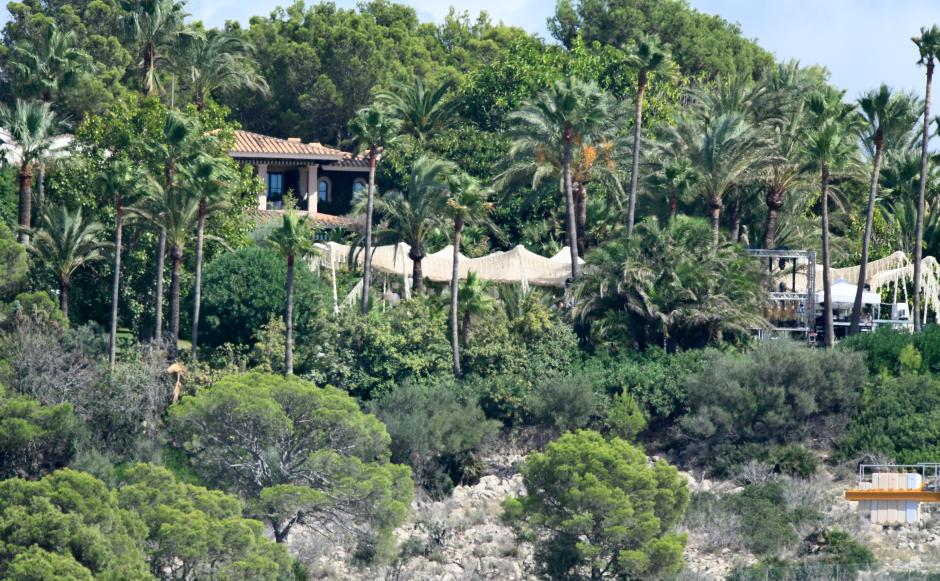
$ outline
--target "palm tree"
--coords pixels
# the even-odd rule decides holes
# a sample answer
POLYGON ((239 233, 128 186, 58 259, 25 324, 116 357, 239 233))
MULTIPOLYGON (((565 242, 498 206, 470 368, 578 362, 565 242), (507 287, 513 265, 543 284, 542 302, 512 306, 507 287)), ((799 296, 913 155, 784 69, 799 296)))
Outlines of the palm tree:
POLYGON ((156 187, 145 197, 141 205, 134 211, 158 227, 168 243, 171 264, 169 356, 171 360, 176 360, 178 352, 181 267, 185 245, 198 221, 200 205, 200 197, 177 183, 170 187, 156 187))
POLYGON ((421 144, 425 144, 438 132, 451 126, 456 120, 456 102, 447 98, 454 85, 453 81, 446 81, 436 87, 426 88, 422 78, 416 77, 412 84, 399 83, 390 91, 381 92, 376 95, 376 103, 385 108, 389 115, 400 122, 401 131, 414 138, 421 144))
POLYGON ((700 121, 688 117, 672 130, 671 139, 683 144, 675 149, 686 152, 699 177, 698 188, 709 210, 712 226, 712 248, 717 251, 719 244, 719 229, 724 196, 742 181, 750 172, 754 172, 767 162, 766 139, 758 129, 740 113, 722 113, 717 116, 706 118, 700 121))
POLYGON ((134 195, 145 187, 141 182, 147 180, 146 176, 135 170, 135 166, 126 160, 120 159, 111 162, 106 170, 99 177, 99 186, 114 203, 115 213, 115 232, 111 314, 109 338, 109 368, 113 372, 116 361, 116 344, 119 304, 119 294, 121 274, 121 259, 124 216, 128 203, 133 204, 134 195))
POLYGON ((667 195, 669 202, 669 213, 670 219, 674 219, 678 212, 679 202, 688 202, 699 182, 699 178, 690 160, 684 156, 679 158, 670 158, 659 162, 660 167, 659 171, 649 177, 649 181, 654 189, 667 195))
POLYGON ((926 83, 925 96, 923 104, 923 129, 921 149, 921 167, 917 206, 916 243, 914 249, 914 263, 913 302, 912 315, 914 323, 914 330, 919 331, 921 327, 920 308, 920 294, 923 230, 925 206, 925 198, 928 158, 928 148, 930 136, 930 105, 932 85, 932 80, 935 64, 935 60, 940 54, 940 27, 935 25, 930 28, 921 28, 921 36, 912 38, 919 50, 920 57, 918 64, 926 66, 926 83))
POLYGON ((788 108, 784 115, 771 122, 772 132, 770 136, 768 164, 762 175, 762 180, 766 189, 764 200, 767 210, 764 243, 764 248, 770 250, 777 248, 778 213, 784 206, 786 194, 797 185, 801 183, 805 175, 805 164, 802 158, 803 139, 806 121, 806 112, 802 99, 798 99, 797 104, 788 108))
POLYGON ((375 107, 369 107, 359 111, 357 115, 350 123, 350 130, 358 143, 359 147, 369 159, 369 172, 365 218, 364 253, 364 263, 362 293, 362 314, 368 314, 369 308, 369 295, 371 282, 372 236, 376 168, 385 147, 394 141, 400 126, 400 121, 389 116, 382 109, 375 107))
POLYGON ((62 138, 58 134, 60 123, 50 104, 37 101, 26 101, 17 99, 14 109, 0 104, 0 145, 7 160, 17 166, 19 187, 18 223, 20 228, 19 243, 28 244, 32 210, 32 192, 33 170, 62 147, 62 138))
POLYGON ((305 218, 301 217, 295 210, 292 199, 288 198, 286 210, 283 215, 280 227, 271 233, 270 240, 287 262, 286 298, 285 311, 285 375, 293 375, 293 304, 295 259, 302 259, 313 252, 313 234, 305 218))
POLYGON ((587 83, 568 77, 555 83, 548 89, 527 102, 517 111, 510 115, 515 139, 510 152, 510 157, 515 157, 520 150, 544 150, 560 157, 562 170, 562 190, 565 198, 568 241, 571 252, 572 281, 577 278, 580 268, 578 257, 578 237, 572 179, 573 150, 577 143, 589 140, 591 136, 605 127, 610 111, 609 96, 594 83, 587 83))
POLYGON ((143 87, 148 94, 155 94, 160 88, 158 69, 169 62, 169 54, 177 39, 182 35, 188 34, 184 26, 184 20, 188 15, 184 10, 184 3, 176 0, 138 0, 125 16, 124 22, 128 35, 136 45, 140 59, 139 64, 143 74, 143 87))
POLYGON ((190 85, 194 103, 199 111, 203 110, 206 98, 218 91, 237 89, 246 89, 266 95, 270 92, 265 78, 256 71, 252 44, 230 32, 213 30, 208 32, 192 31, 183 44, 177 64, 184 78, 190 85))
POLYGON ((60 307, 67 320, 69 313, 69 293, 72 275, 81 267, 87 264, 105 258, 101 251, 103 244, 101 237, 103 230, 102 224, 84 218, 80 208, 71 213, 64 205, 43 214, 40 228, 36 233, 30 249, 41 261, 55 273, 59 288, 59 299, 60 307))
MULTIPOLYGON (((460 333, 460 345, 465 348, 469 343, 472 321, 473 317, 492 312, 495 308, 498 302, 489 294, 490 282, 479 278, 474 272, 468 272, 465 282, 459 286, 458 305, 461 320, 460 333)), ((505 305, 507 303, 502 293, 507 292, 510 288, 514 289, 518 288, 521 294, 521 285, 500 285, 498 289, 505 305)))
POLYGON ((909 134, 917 118, 913 100, 902 94, 895 94, 883 83, 878 89, 870 91, 862 96, 858 102, 865 124, 861 133, 863 141, 870 147, 872 154, 872 170, 856 293, 848 333, 851 335, 859 332, 863 295, 874 217, 874 211, 877 195, 883 154, 886 143, 897 142, 896 136, 905 136, 909 134))
POLYGON ((198 195, 198 208, 196 224, 196 244, 192 331, 191 336, 191 356, 194 361, 198 359, 198 337, 201 303, 201 291, 206 219, 210 216, 224 211, 230 208, 231 192, 227 183, 233 178, 226 163, 227 158, 215 157, 205 153, 180 168, 180 186, 198 195))
POLYGON ((639 171, 642 119, 645 92, 650 74, 671 74, 673 67, 667 46, 660 46, 657 39, 641 33, 628 51, 629 60, 637 69, 637 89, 635 107, 633 149, 632 155, 631 180, 628 203, 627 237, 632 236, 634 224, 639 171))
POLYGON ((822 237, 822 258, 824 301, 824 321, 825 345, 831 348, 834 344, 834 334, 831 288, 829 219, 830 181, 833 171, 845 167, 857 153, 856 143, 850 134, 853 130, 855 108, 842 102, 843 92, 830 89, 823 93, 818 93, 811 96, 808 101, 808 107, 813 116, 812 128, 807 131, 805 138, 805 155, 809 166, 819 171, 820 181, 821 227, 822 237))
MULTIPOLYGON (((174 189, 179 166, 193 159, 200 151, 198 140, 201 136, 201 130, 196 122, 179 111, 170 110, 165 120, 160 141, 149 145, 149 154, 155 165, 162 169, 163 174, 160 189, 164 192, 169 192, 174 189)), ((158 241, 156 273, 155 322, 154 341, 162 344, 164 288, 164 279, 167 233, 161 221, 150 220, 158 229, 159 234, 158 241)))
POLYGON ((94 67, 91 57, 79 47, 78 38, 74 31, 61 31, 54 21, 45 27, 44 33, 38 38, 17 42, 12 48, 9 65, 12 72, 19 78, 20 94, 39 98, 44 102, 52 102, 63 88, 72 86, 82 73, 93 71, 94 67))
POLYGON ((477 223, 485 220, 488 213, 492 208, 492 204, 487 201, 490 193, 488 189, 484 188, 477 179, 465 174, 457 174, 448 181, 448 198, 446 204, 446 213, 453 221, 454 234, 453 243, 453 260, 451 282, 450 316, 453 372, 457 378, 461 375, 458 320, 459 266, 459 261, 462 232, 465 224, 477 223))
POLYGON ((426 254, 426 242, 434 230, 440 225, 447 202, 446 173, 453 169, 453 164, 422 155, 415 163, 410 174, 408 186, 404 192, 394 191, 384 197, 375 200, 376 210, 385 217, 386 221, 379 233, 382 237, 394 237, 410 245, 409 257, 413 262, 412 278, 415 292, 424 292, 422 261, 426 254))
POLYGON ((747 334, 753 328, 767 324, 762 315, 767 298, 760 265, 749 258, 743 248, 735 244, 723 244, 716 250, 711 250, 709 225, 704 219, 678 216, 663 228, 653 216, 640 222, 632 239, 611 239, 587 255, 588 263, 593 266, 572 290, 577 300, 574 315, 588 330, 598 344, 605 343, 616 350, 630 343, 640 348, 657 345, 667 349, 697 347, 720 339, 724 333, 747 334))

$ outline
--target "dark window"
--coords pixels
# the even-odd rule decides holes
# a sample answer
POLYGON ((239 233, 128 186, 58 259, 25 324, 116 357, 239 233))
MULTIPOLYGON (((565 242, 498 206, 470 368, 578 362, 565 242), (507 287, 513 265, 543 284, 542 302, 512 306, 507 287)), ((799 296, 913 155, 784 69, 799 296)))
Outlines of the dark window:
POLYGON ((319 201, 328 202, 330 199, 330 181, 324 178, 321 178, 318 183, 318 193, 319 201))
POLYGON ((368 184, 364 180, 360 179, 356 179, 353 184, 353 194, 354 196, 358 195, 366 190, 368 184))
POLYGON ((274 208, 278 208, 283 204, 284 186, 284 177, 282 173, 268 173, 268 200, 274 208))

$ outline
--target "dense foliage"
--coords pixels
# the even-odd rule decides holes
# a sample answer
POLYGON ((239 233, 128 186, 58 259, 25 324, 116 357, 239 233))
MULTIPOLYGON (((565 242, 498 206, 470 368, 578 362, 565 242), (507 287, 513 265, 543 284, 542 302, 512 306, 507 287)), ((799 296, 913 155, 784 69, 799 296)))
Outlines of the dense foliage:
POLYGON ((549 445, 544 453, 531 455, 522 469, 527 495, 506 501, 507 518, 537 540, 536 558, 541 576, 551 579, 654 578, 667 577, 681 569, 685 537, 671 531, 681 518, 689 499, 687 486, 674 467, 660 461, 650 467, 642 450, 617 437, 608 441, 596 432, 580 431, 565 435, 549 445))
POLYGON ((678 446, 691 461, 706 462, 717 470, 727 470, 735 464, 759 456, 767 446, 801 441, 809 436, 834 438, 838 436, 845 424, 857 410, 866 380, 861 356, 848 356, 832 351, 808 351, 804 347, 784 342, 764 344, 744 356, 713 355, 705 371, 687 378, 689 412, 679 420, 678 446))
POLYGON ((358 531, 361 541, 381 547, 406 513, 411 497, 410 469, 390 462, 390 439, 384 425, 374 417, 361 412, 355 400, 333 387, 320 388, 300 379, 251 373, 224 379, 199 394, 184 398, 170 413, 171 431, 192 456, 196 471, 205 479, 251 499, 253 513, 266 520, 273 528, 278 542, 285 541, 293 526, 301 523, 326 531, 331 523, 342 523, 344 527, 358 531))
MULTIPOLYGON (((478 518, 455 504, 481 494, 483 519, 497 517, 488 482, 520 464, 527 494, 504 504, 520 541, 535 546, 535 571, 546 578, 669 578, 680 572, 687 537, 675 531, 681 520, 699 549, 746 553, 762 560, 731 577, 809 575, 801 567, 843 565, 848 576, 873 564, 873 556, 830 511, 833 501, 820 489, 836 463, 873 455, 912 463, 936 460, 940 326, 919 333, 883 329, 849 338, 839 349, 811 349, 786 340, 756 342, 755 331, 776 334, 767 319, 782 310, 766 292, 791 283, 783 262, 752 259, 748 248, 816 250, 823 272, 897 251, 940 253, 940 173, 930 152, 930 104, 884 85, 850 103, 821 66, 778 63, 737 25, 692 9, 685 0, 558 0, 548 27, 556 42, 453 8, 439 23, 422 22, 415 9, 388 0, 361 1, 354 9, 327 2, 293 4, 213 29, 189 16, 185 0, 30 0, 10 3, 0 39, 0 578, 21 579, 290 579, 331 575, 320 554, 377 567, 363 575, 403 577, 410 557, 432 564, 444 554, 453 518, 478 518), (366 191, 356 191, 346 226, 326 231, 285 196, 285 211, 256 211, 267 187, 250 164, 232 159, 237 128, 332 146, 361 154, 371 169, 366 191), (484 279, 455 265, 450 283, 424 280, 421 261, 450 244, 475 257, 523 246, 557 261, 568 275, 543 288, 521 262, 517 285, 484 279), (356 261, 377 245, 407 243, 412 272, 376 273, 356 261), (735 478, 734 493, 697 494, 688 512, 689 486, 669 461, 710 477, 735 478), (334 265, 325 240, 351 245, 350 261, 334 265)), ((929 82, 940 48, 940 28, 924 28, 914 41, 929 82)), ((914 300, 911 324, 921 332, 921 277, 876 291, 914 300)))

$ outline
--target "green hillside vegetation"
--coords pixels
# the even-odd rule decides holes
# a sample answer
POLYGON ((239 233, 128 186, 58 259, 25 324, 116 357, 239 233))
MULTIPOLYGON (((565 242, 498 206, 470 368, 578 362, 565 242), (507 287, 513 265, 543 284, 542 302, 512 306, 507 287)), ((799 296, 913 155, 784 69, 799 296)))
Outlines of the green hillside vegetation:
MULTIPOLYGON (((493 473, 493 450, 525 448, 518 468, 526 491, 501 502, 502 523, 533 550, 530 574, 549 579, 671 579, 682 572, 689 539, 711 536, 711 550, 749 554, 755 563, 732 578, 788 578, 838 564, 849 578, 878 565, 871 549, 828 510, 835 501, 819 489, 821 474, 854 474, 862 458, 938 462, 940 326, 914 302, 914 333, 883 329, 850 337, 837 346, 756 340, 770 307, 765 263, 749 258, 746 248, 815 250, 824 266, 852 266, 901 250, 915 258, 940 255, 940 176, 928 137, 937 127, 921 97, 881 85, 854 102, 829 83, 826 68, 777 61, 735 25, 676 0, 558 0, 548 41, 480 15, 452 10, 441 23, 422 22, 412 7, 378 0, 351 9, 299 2, 216 29, 195 20, 179 0, 12 1, 0 41, 0 530, 0 579, 316 579, 302 542, 342 548, 352 567, 390 573, 416 554, 429 560, 441 550, 400 542, 394 531, 411 523, 415 499, 439 501, 493 473), (238 129, 322 144, 363 155, 375 173, 352 201, 351 226, 326 229, 299 212, 294 191, 281 212, 257 211, 267 184, 229 155, 238 129), (362 250, 405 241, 415 263, 450 244, 472 258, 522 246, 547 257, 567 248, 574 260, 564 288, 494 283, 472 275, 449 285, 415 276, 410 298, 400 287, 401 274, 365 273, 354 261, 333 264, 316 243, 327 239, 362 250), (740 485, 733 494, 694 491, 680 471, 740 485)), ((928 84, 940 49, 940 28, 922 29, 904 67, 922 63, 928 84)))

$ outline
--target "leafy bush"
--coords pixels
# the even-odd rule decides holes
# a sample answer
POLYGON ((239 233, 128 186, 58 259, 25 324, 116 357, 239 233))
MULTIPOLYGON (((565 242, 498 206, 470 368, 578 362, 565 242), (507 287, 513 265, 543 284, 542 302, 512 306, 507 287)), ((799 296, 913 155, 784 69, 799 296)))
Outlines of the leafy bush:
POLYGON ((407 383, 373 401, 372 411, 387 427, 391 440, 391 457, 393 462, 411 465, 416 482, 438 497, 449 492, 454 484, 465 480, 474 465, 474 458, 484 440, 495 434, 499 427, 498 422, 486 419, 482 411, 476 403, 463 403, 457 398, 454 384, 440 383, 425 385, 407 383))
POLYGON ((538 424, 550 426, 561 432, 571 431, 587 427, 602 415, 605 400, 603 396, 595 392, 593 383, 587 375, 572 375, 570 376, 557 376, 546 378, 528 396, 527 404, 528 412, 532 421, 538 424))
POLYGON ((763 456, 768 447, 800 441, 809 436, 837 437, 841 432, 843 425, 857 408, 866 379, 865 367, 860 354, 811 349, 789 342, 764 343, 744 356, 711 354, 709 366, 701 373, 688 376, 686 383, 689 395, 689 413, 680 419, 677 444, 689 461, 709 465, 716 473, 727 473, 733 465, 763 456))
POLYGON ((686 537, 671 531, 681 519, 689 500, 687 484, 674 467, 660 460, 651 466, 642 450, 618 438, 608 441, 592 430, 566 434, 548 446, 544 453, 531 454, 521 470, 528 495, 509 499, 504 504, 506 519, 536 542, 535 558, 540 575, 552 579, 575 579, 611 577, 653 579, 673 575, 681 569, 686 537))
POLYGON ((538 381, 547 375, 568 372, 577 361, 579 354, 577 337, 568 325, 551 316, 540 316, 533 319, 531 307, 526 313, 511 319, 500 309, 474 320, 472 338, 462 354, 463 367, 467 375, 489 378, 501 375, 509 375, 521 378, 530 383, 538 381))
POLYGON ((790 444, 783 446, 771 448, 768 452, 766 460, 776 472, 790 476, 802 478, 808 478, 815 474, 819 463, 817 458, 811 452, 801 445, 797 444, 790 444))
POLYGON ((729 495, 726 500, 738 515, 740 531, 746 547, 756 555, 774 555, 802 540, 796 533, 796 527, 804 523, 818 521, 821 517, 814 510, 802 507, 789 510, 784 494, 784 486, 780 481, 756 485, 747 485, 740 494, 729 495))
POLYGON ((464 379, 463 384, 468 392, 473 394, 487 417, 499 420, 506 425, 520 425, 524 423, 527 412, 527 403, 532 383, 520 377, 511 375, 497 375, 485 377, 473 376, 464 379))
POLYGON ((78 419, 73 415, 71 404, 44 406, 29 397, 8 393, 0 384, 0 479, 16 476, 27 478, 38 477, 53 470, 67 465, 73 456, 80 429, 78 419))
MULTIPOLYGON (((283 315, 286 301, 286 261, 272 249, 256 246, 250 246, 220 256, 205 265, 201 308, 203 323, 200 328, 200 344, 208 348, 220 346, 225 343, 250 344, 255 331, 268 323, 273 316, 283 315)), ((330 303, 330 286, 306 268, 296 268, 295 273, 294 306, 295 325, 299 329, 326 311, 325 306, 330 303)))
POLYGON ((193 396, 186 396, 170 410, 170 428, 177 441, 191 454, 193 467, 201 477, 251 500, 251 510, 270 524, 278 541, 285 541, 294 524, 302 523, 322 532, 339 518, 347 531, 356 533, 360 543, 386 548, 392 530, 401 523, 410 505, 413 489, 409 467, 390 463, 390 439, 385 427, 376 417, 361 412, 355 400, 335 387, 320 388, 299 378, 252 373, 227 377, 193 396))
POLYGON ((848 458, 864 453, 879 453, 889 456, 902 463, 915 463, 929 461, 940 456, 940 382, 935 377, 922 375, 910 376, 879 379, 868 390, 862 401, 860 410, 849 426, 839 445, 841 456, 848 458))
POLYGON ((606 421, 609 431, 616 436, 628 440, 635 438, 647 426, 647 416, 629 393, 623 392, 613 397, 608 412, 606 421))
POLYGON ((297 348, 295 367, 307 370, 305 377, 320 385, 333 385, 367 400, 388 392, 409 380, 416 382, 431 382, 452 376, 449 341, 446 332, 446 313, 430 299, 418 297, 385 310, 372 309, 367 318, 349 310, 336 318, 328 317, 317 321, 308 328, 298 331, 298 336, 304 338, 297 348))
POLYGON ((595 378, 595 382, 611 395, 623 392, 629 393, 644 410, 651 419, 657 419, 661 422, 671 420, 685 412, 687 408, 686 377, 703 370, 709 360, 709 351, 691 350, 669 354, 658 348, 652 348, 642 353, 636 352, 625 355, 615 356, 604 355, 591 358, 585 362, 583 369, 595 378))
POLYGON ((874 374, 886 373, 899 376, 902 372, 913 373, 940 373, 940 326, 933 324, 926 326, 922 332, 917 334, 894 330, 887 327, 881 327, 872 333, 863 333, 852 337, 843 342, 842 346, 847 349, 864 352, 870 372, 874 374), (920 355, 919 362, 916 355, 920 355))
POLYGON ((83 580, 95 578, 138 580, 150 579, 209 578, 285 580, 292 578, 292 564, 284 547, 267 540, 261 522, 242 518, 242 503, 234 496, 177 482, 164 468, 140 464, 129 469, 120 487, 114 493, 91 475, 67 469, 57 471, 37 481, 10 479, 0 482, 0 574, 3 579, 54 579, 83 580))

